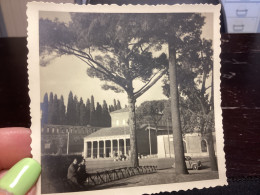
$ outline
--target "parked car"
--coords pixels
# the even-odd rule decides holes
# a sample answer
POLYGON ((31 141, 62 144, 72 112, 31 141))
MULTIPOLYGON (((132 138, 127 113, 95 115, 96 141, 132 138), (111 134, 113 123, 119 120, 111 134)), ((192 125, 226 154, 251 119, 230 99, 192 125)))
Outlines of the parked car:
MULTIPOLYGON (((185 161, 187 169, 199 170, 202 166, 202 165, 201 161, 197 160, 192 160, 190 156, 185 156, 185 161)), ((171 166, 174 168, 175 168, 175 163, 171 166)))
POLYGON ((199 170, 202 166, 202 165, 201 161, 197 160, 192 160, 190 156, 185 156, 185 161, 187 169, 199 170))

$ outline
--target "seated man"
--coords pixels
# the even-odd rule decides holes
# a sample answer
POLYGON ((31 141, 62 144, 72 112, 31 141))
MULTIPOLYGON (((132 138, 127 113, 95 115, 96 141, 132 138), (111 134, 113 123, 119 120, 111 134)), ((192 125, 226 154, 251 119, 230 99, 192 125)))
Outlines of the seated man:
POLYGON ((69 180, 73 183, 76 184, 78 184, 77 177, 77 171, 78 167, 77 163, 77 159, 74 159, 72 163, 70 165, 68 169, 67 178, 69 180))
POLYGON ((83 185, 87 177, 86 169, 86 165, 85 160, 84 158, 78 166, 78 171, 77 169, 78 177, 78 183, 82 185, 82 183, 83 185))

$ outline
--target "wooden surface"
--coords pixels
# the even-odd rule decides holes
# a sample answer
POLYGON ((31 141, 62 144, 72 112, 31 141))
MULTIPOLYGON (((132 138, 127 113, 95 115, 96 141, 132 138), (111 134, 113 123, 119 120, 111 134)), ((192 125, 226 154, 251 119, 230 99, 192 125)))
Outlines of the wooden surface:
POLYGON ((221 71, 222 75, 221 82, 222 108, 223 108, 223 125, 224 131, 227 173, 228 178, 236 178, 252 176, 260 176, 260 112, 260 34, 231 34, 233 35, 224 34, 222 37, 222 47, 221 62, 222 66, 221 71))
MULTIPOLYGON (((259 180, 260 174, 260 34, 250 34, 238 35, 222 34, 222 49, 221 60, 222 66, 221 71, 222 75, 221 80, 221 87, 223 114, 223 123, 225 143, 226 163, 229 186, 202 190, 194 190, 186 192, 178 192, 178 194, 207 194, 211 193, 218 194, 257 194, 260 190, 259 180)), ((15 126, 30 127, 30 117, 29 104, 30 100, 28 94, 27 56, 26 38, 2 38, 0 41, 0 127, 7 127, 15 126)))

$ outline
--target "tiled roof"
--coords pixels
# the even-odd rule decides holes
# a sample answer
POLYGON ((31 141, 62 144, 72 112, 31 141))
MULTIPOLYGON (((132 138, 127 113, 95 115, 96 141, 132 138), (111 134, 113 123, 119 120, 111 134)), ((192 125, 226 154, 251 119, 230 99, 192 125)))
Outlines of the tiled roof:
POLYGON ((86 138, 101 137, 115 136, 122 135, 126 135, 130 134, 130 131, 129 126, 125 126, 123 127, 117 127, 103 128, 87 136, 86 137, 86 138))
POLYGON ((110 114, 117 113, 128 112, 130 110, 127 108, 122 108, 124 109, 117 110, 110 113, 110 114))

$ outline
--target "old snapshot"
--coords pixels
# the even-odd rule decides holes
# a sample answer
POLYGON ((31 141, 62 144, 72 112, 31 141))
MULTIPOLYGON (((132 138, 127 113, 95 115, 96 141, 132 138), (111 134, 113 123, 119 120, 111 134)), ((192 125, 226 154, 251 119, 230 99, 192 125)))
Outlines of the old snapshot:
POLYGON ((51 194, 68 193, 83 194, 86 190, 90 194, 108 193, 132 194, 155 193, 209 187, 226 184, 226 175, 222 121, 220 86, 220 20, 220 6, 208 5, 177 5, 143 6, 126 5, 122 6, 110 5, 92 5, 84 6, 68 4, 40 3, 28 3, 28 45, 29 83, 31 103, 32 131, 32 152, 35 159, 42 163, 42 171, 37 194, 51 194))

